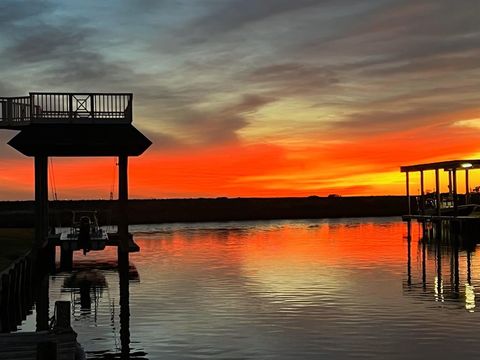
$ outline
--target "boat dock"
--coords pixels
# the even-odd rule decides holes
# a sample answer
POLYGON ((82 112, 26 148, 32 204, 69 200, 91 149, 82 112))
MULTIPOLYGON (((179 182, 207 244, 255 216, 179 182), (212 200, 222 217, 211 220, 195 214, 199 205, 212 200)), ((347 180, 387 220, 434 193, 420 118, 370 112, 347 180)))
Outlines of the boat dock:
POLYGON ((139 156, 153 143, 133 125, 133 93, 89 93, 30 92, 28 96, 10 97, 0 97, 0 129, 17 131, 8 144, 23 155, 33 158, 34 171, 35 217, 35 239, 29 258, 28 267, 22 262, 6 274, 1 276, 0 310, 0 331, 8 334, 0 334, 0 359, 75 360, 79 349, 76 339, 76 334, 70 326, 71 307, 69 302, 60 301, 55 304, 55 317, 52 325, 49 311, 49 273, 56 270, 55 252, 57 247, 61 248, 60 264, 64 271, 71 269, 73 264, 73 252, 82 248, 86 252, 90 251, 91 240, 96 241, 96 250, 100 250, 106 246, 116 246, 120 281, 120 322, 121 358, 129 358, 129 292, 128 275, 129 253, 139 250, 128 230, 129 221, 128 206, 128 158, 139 156), (112 205, 117 214, 117 232, 108 234, 97 225, 80 218, 79 228, 63 239, 60 234, 51 234, 52 225, 49 221, 49 160, 53 157, 113 157, 117 159, 118 197, 115 201, 111 192, 112 205), (32 297, 35 301, 36 332, 22 333, 7 333, 15 330, 26 314, 24 309, 30 309, 30 303, 23 304, 21 294, 24 289, 32 293, 32 297), (17 310, 16 305, 25 305, 17 310))
POLYGON ((56 360, 75 360, 80 349, 77 340, 77 334, 73 330, 70 323, 70 315, 71 309, 69 301, 57 301, 55 304, 55 311, 52 323, 50 329, 33 332, 5 333, 0 335, 0 360, 14 359, 19 360, 27 359, 56 360))
POLYGON ((399 169, 405 174, 406 186, 406 194, 408 206, 408 213, 402 216, 403 221, 410 223, 413 219, 422 224, 441 224, 436 231, 448 229, 457 232, 475 232, 480 230, 480 192, 472 192, 470 188, 470 172, 480 168, 480 159, 469 159, 467 160, 454 160, 404 166, 399 169), (411 195, 411 173, 419 173, 419 194, 411 195), (427 191, 425 187, 425 178, 429 171, 434 173, 434 190, 427 191), (447 176, 448 190, 443 193, 441 189, 441 175, 447 176), (463 183, 464 193, 459 187, 459 176, 463 172, 463 183))

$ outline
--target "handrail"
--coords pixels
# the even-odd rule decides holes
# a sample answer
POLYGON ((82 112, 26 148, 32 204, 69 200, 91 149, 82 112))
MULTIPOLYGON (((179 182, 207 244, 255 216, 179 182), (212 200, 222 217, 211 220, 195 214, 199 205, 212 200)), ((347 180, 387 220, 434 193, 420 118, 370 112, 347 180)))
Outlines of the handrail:
POLYGON ((32 123, 55 124, 74 123, 131 123, 133 112, 133 93, 102 93, 82 92, 78 93, 70 92, 30 92, 29 96, 17 97, 0 97, 0 127, 9 128, 13 128, 18 127, 32 123))
POLYGON ((119 92, 111 93, 107 93, 77 92, 29 92, 30 95, 37 95, 35 94, 46 95, 50 94, 53 95, 113 95, 132 96, 133 98, 133 93, 125 93, 119 92))

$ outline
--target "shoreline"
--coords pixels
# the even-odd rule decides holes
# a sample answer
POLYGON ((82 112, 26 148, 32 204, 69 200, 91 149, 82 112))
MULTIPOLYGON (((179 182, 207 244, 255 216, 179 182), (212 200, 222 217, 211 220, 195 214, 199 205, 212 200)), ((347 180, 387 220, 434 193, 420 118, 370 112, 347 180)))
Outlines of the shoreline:
MULTIPOLYGON (((174 199, 131 199, 128 204, 129 212, 129 224, 146 224, 187 222, 210 222, 233 221, 306 219, 357 217, 371 217, 400 216, 408 212, 406 196, 368 196, 346 197, 321 197, 311 196, 302 198, 222 198, 174 199)), ((71 222, 71 211, 97 210, 100 224, 108 225, 117 223, 117 202, 109 200, 58 200, 49 202, 50 214, 50 224, 57 226, 69 226, 71 222)), ((6 228, 11 227, 22 228, 34 226, 34 201, 0 201, 0 227, 6 228)))

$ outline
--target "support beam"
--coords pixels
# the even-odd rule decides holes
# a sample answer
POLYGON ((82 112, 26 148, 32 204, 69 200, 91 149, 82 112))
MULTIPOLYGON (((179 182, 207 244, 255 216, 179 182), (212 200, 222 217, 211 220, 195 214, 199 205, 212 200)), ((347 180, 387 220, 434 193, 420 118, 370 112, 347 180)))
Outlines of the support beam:
POLYGON ((409 182, 409 173, 407 170, 406 175, 406 193, 408 205, 408 215, 411 215, 411 204, 410 199, 409 182))
POLYGON ((36 308, 36 331, 49 330, 49 277, 48 273, 43 274, 36 274, 35 285, 36 283, 36 294, 35 298, 36 308))
POLYGON ((470 199, 469 182, 469 171, 467 168, 465 171, 465 185, 466 189, 465 196, 465 203, 468 204, 470 203, 470 199))
POLYGON ((453 169, 452 172, 452 186, 453 202, 454 212, 454 216, 457 216, 458 210, 457 188, 457 180, 456 169, 453 169))
POLYGON ((439 173, 439 169, 435 169, 435 174, 436 192, 436 201, 437 215, 440 215, 441 202, 440 191, 440 184, 439 173))
POLYGON ((449 194, 452 194, 453 193, 452 180, 452 171, 450 170, 448 170, 448 188, 449 194))
POLYGON ((34 157, 35 171, 35 246, 36 250, 42 249, 48 236, 48 157, 40 155, 34 157))
POLYGON ((63 249, 63 247, 61 248, 60 257, 60 267, 61 271, 71 271, 73 267, 73 251, 67 249, 63 249))
POLYGON ((420 211, 423 216, 424 212, 425 203, 424 184, 424 170, 420 171, 420 184, 421 188, 420 205, 420 211))
POLYGON ((129 251, 129 245, 128 220, 128 156, 121 155, 118 162, 119 164, 119 206, 118 229, 120 250, 127 252, 129 251))

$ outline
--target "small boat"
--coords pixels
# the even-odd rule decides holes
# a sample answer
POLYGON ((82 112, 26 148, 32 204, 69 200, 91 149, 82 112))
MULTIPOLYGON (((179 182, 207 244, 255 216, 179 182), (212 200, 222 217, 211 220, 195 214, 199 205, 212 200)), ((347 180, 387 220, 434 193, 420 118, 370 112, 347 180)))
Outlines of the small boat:
MULTIPOLYGON (((480 204, 472 204, 458 205, 456 211, 453 205, 453 201, 446 200, 442 200, 440 204, 440 216, 459 216, 480 217, 480 204)), ((424 215, 437 215, 436 203, 436 199, 430 198, 426 198, 424 206, 424 215)))
POLYGON ((60 242, 63 250, 70 251, 83 250, 85 255, 89 250, 102 250, 105 248, 108 237, 107 232, 98 225, 97 212, 95 211, 72 211, 72 226, 69 232, 62 233, 60 237, 60 242))

